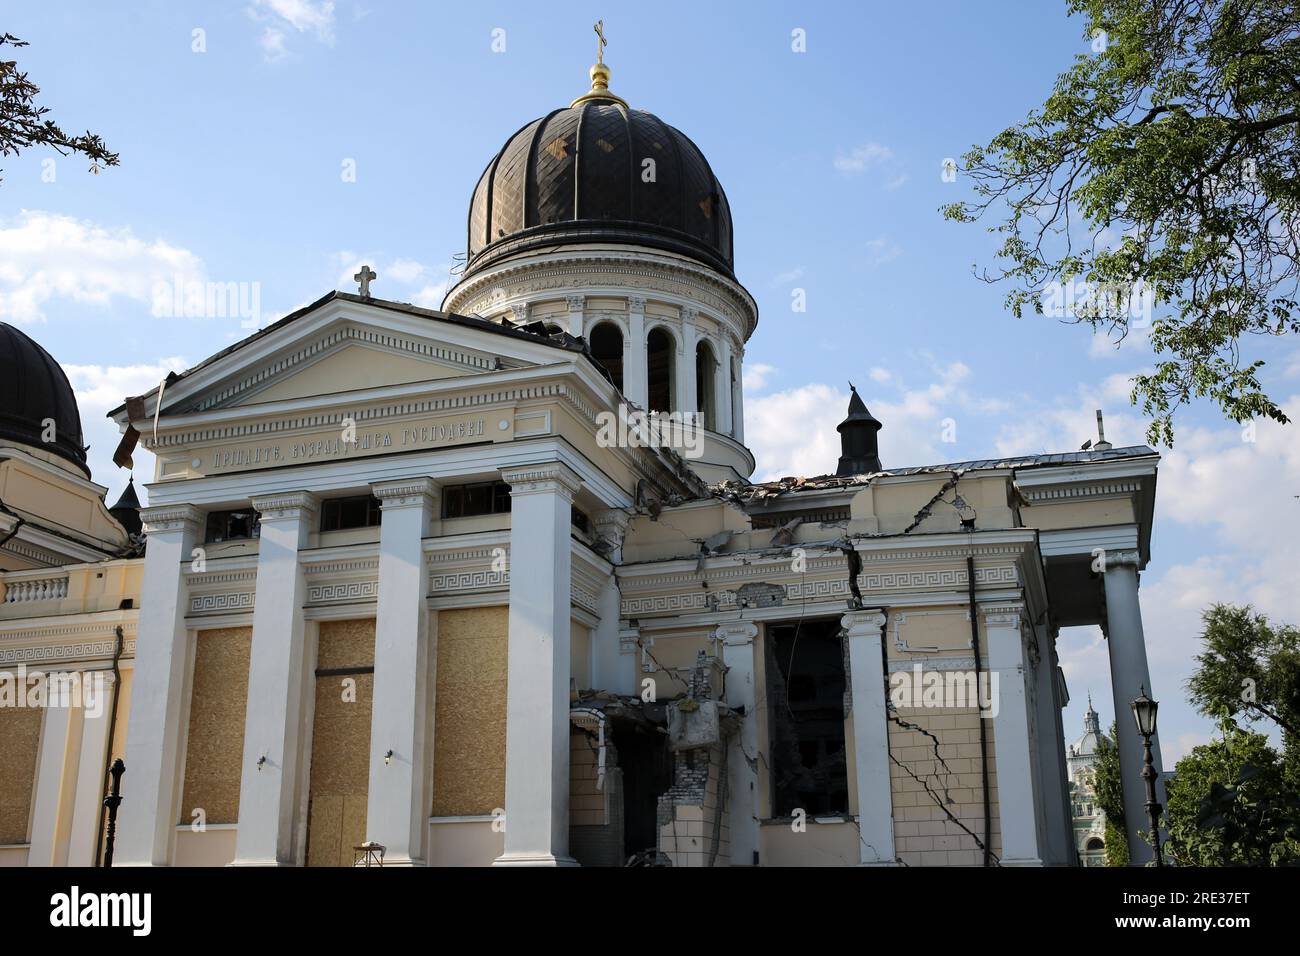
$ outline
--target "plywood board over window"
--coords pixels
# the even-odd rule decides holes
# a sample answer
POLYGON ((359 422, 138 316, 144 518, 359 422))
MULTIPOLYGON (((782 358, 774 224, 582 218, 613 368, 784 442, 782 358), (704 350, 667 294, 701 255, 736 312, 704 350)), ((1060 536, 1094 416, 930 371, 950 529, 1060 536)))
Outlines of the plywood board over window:
MULTIPOLYGON (((40 707, 0 706, 0 767, 5 769, 0 775, 0 845, 24 844, 29 841, 29 826, 39 750, 43 711, 40 707)), ((19 693, 25 692, 19 684, 19 693)))
POLYGON ((485 815, 504 806, 508 608, 502 607, 443 610, 438 616, 433 816, 485 815))
POLYGON ((185 782, 179 822, 187 825, 199 820, 207 824, 235 824, 238 818, 252 629, 248 627, 202 630, 196 637, 194 666, 185 761, 185 782))
POLYGON ((307 861, 309 866, 350 866, 353 862, 353 848, 366 840, 375 632, 374 619, 321 622, 319 632, 310 782, 307 861))

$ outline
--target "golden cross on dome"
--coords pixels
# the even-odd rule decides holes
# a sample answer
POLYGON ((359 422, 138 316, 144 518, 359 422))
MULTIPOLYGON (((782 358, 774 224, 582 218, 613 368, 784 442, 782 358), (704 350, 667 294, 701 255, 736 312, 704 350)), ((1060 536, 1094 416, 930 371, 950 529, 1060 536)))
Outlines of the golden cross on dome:
POLYGON ((597 64, 603 64, 603 50, 607 43, 603 29, 603 18, 594 24, 594 30, 598 37, 598 49, 597 64))

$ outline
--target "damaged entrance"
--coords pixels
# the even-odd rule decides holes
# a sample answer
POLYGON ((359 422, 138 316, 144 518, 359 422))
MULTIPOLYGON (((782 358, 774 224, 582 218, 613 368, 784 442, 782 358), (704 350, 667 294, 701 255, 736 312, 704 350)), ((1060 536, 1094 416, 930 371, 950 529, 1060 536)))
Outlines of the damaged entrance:
POLYGON ((790 817, 800 810, 810 817, 849 813, 845 726, 846 667, 839 618, 775 622, 766 627, 765 653, 771 733, 774 817, 790 817))

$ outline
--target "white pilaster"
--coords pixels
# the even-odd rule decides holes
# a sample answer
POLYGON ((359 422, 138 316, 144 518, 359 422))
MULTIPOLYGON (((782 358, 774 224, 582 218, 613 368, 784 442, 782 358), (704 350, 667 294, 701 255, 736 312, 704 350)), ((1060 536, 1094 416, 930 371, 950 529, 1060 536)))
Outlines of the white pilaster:
POLYGON ((185 625, 185 586, 182 573, 198 538, 203 513, 189 504, 143 508, 141 515, 148 538, 141 593, 124 774, 113 865, 169 865, 179 797, 179 763, 190 637, 185 625))
POLYGON ((46 706, 42 726, 29 837, 28 866, 67 866, 68 858, 68 842, 76 794, 77 766, 80 749, 83 711, 70 700, 52 701, 46 706))
POLYGON ((692 412, 699 411, 697 400, 696 354, 697 332, 697 311, 685 306, 681 311, 681 332, 678 356, 676 381, 678 388, 674 410, 681 412, 692 412))
POLYGON ((1026 681, 1027 658, 1022 626, 1023 609, 1017 605, 983 609, 990 676, 996 675, 997 712, 993 719, 999 817, 1002 841, 1001 866, 1042 866, 1037 834, 1038 805, 1034 785, 1034 764, 1026 681))
POLYGON ((648 409, 648 381, 646 328, 645 323, 645 298, 633 296, 627 298, 628 308, 628 336, 625 344, 624 379, 624 395, 633 403, 642 409, 648 409))
POLYGON ((580 337, 584 335, 585 309, 585 296, 579 295, 570 295, 566 297, 568 309, 568 332, 575 337, 580 337))
MULTIPOLYGON (((731 385, 732 403, 732 434, 735 439, 744 444, 743 381, 743 347, 737 349, 732 358, 735 372, 735 378, 731 385)), ((726 375, 731 376, 731 370, 727 369, 726 375)))
MULTIPOLYGON (((636 691, 620 645, 621 594, 616 574, 611 571, 598 596, 600 621, 593 635, 593 686, 612 692, 630 694, 636 691)), ((611 509, 594 515, 593 522, 598 539, 607 543, 606 557, 615 568, 622 563, 622 549, 630 519, 628 513, 620 509, 611 509)))
POLYGON ((495 861, 497 865, 573 865, 568 849, 569 803, 569 708, 571 589, 571 553, 570 532, 572 499, 581 486, 580 478, 564 464, 553 462, 501 471, 512 495, 508 654, 505 853, 495 861))
POLYGON ((372 491, 382 504, 379 565, 372 730, 371 735, 367 838, 386 846, 385 865, 409 865, 427 860, 424 846, 430 802, 429 795, 431 696, 430 672, 436 636, 430 636, 422 544, 432 518, 437 487, 429 478, 376 483, 372 491))
POLYGON ((841 619, 849 642, 850 678, 853 701, 852 716, 854 732, 860 859, 861 865, 896 865, 889 758, 887 702, 882 641, 885 615, 878 611, 850 611, 841 619))
POLYGON ((729 374, 732 353, 731 338, 725 331, 717 338, 720 350, 719 359, 720 369, 714 380, 716 412, 716 431, 722 434, 732 434, 733 427, 732 416, 732 388, 729 374))
POLYGON ((733 865, 752 866, 759 848, 757 765, 758 745, 754 654, 757 628, 752 622, 742 621, 719 625, 714 633, 721 646, 725 673, 726 702, 734 709, 743 709, 744 714, 738 739, 731 742, 728 751, 730 810, 731 856, 733 865))
POLYGON ((111 724, 111 700, 115 691, 113 673, 105 671, 83 672, 82 679, 86 686, 92 687, 95 698, 87 700, 92 705, 83 710, 80 752, 78 756, 75 801, 72 819, 67 861, 69 866, 93 866, 106 781, 105 777, 108 740, 111 724))
POLYGON ((303 606, 306 586, 298 555, 314 525, 319 501, 311 493, 303 491, 253 498, 252 505, 259 512, 261 523, 249 675, 235 865, 274 865, 295 862, 296 785, 302 755, 302 705, 306 686, 303 606))
MULTIPOLYGON (((1107 616, 1107 639, 1118 739, 1124 807, 1131 865, 1142 867, 1154 858, 1150 846, 1138 833, 1149 830, 1145 786, 1141 773, 1144 762, 1144 747, 1129 706, 1144 689, 1148 696, 1158 700, 1150 681, 1138 592, 1138 556, 1136 552, 1110 552, 1105 555, 1103 579, 1107 616)), ((1151 738, 1155 771, 1162 772, 1158 734, 1151 738)), ((1157 778, 1157 800, 1167 805, 1161 784, 1157 778)))

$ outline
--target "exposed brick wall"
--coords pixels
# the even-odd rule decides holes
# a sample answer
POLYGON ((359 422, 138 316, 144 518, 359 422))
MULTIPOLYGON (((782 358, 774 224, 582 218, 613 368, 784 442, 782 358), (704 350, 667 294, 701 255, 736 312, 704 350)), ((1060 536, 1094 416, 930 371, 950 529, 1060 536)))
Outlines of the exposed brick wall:
POLYGON ((730 834, 729 817, 725 803, 726 752, 724 744, 709 746, 675 754, 674 784, 659 800, 659 851, 669 856, 675 866, 697 867, 730 865, 730 834))
POLYGON ((897 718, 920 727, 939 740, 937 759, 934 740, 920 731, 907 728, 892 719, 889 728, 890 755, 911 771, 911 775, 891 759, 891 784, 894 812, 896 853, 906 864, 916 866, 980 866, 984 857, 974 838, 984 839, 984 812, 980 756, 980 722, 987 732, 987 765, 989 769, 993 853, 1000 856, 1001 849, 996 771, 994 767, 993 720, 980 717, 977 708, 949 709, 899 708, 897 718), (941 808, 926 790, 923 781, 945 805, 941 808), (975 837, 961 829, 964 825, 975 837))
POLYGON ((618 755, 607 730, 604 779, 599 789, 598 738, 578 728, 570 733, 570 854, 583 866, 620 866, 625 862, 622 772, 617 766, 618 755))

